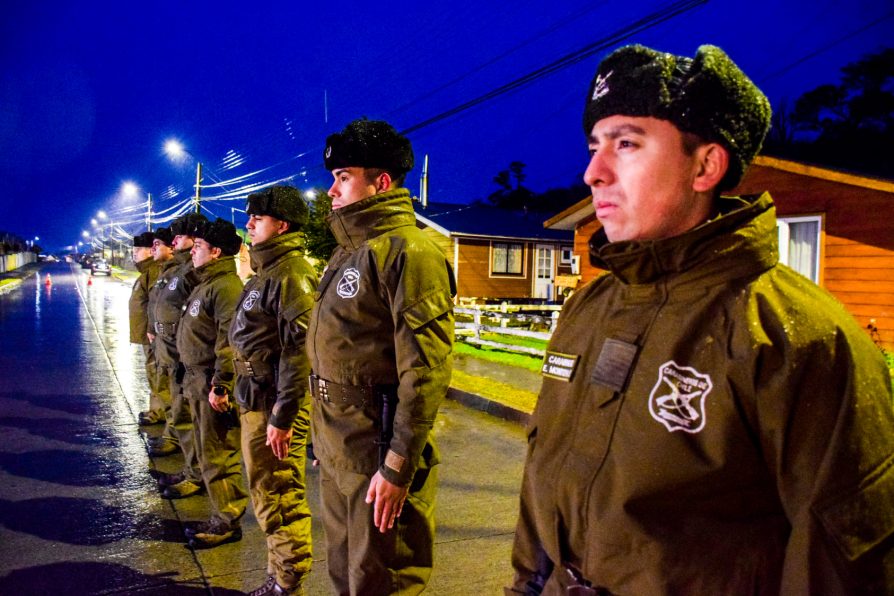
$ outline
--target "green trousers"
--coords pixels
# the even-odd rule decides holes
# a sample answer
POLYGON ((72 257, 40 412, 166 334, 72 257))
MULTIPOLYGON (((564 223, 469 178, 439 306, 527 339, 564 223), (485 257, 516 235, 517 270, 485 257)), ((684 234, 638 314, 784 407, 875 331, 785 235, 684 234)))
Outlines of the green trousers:
POLYGON ((179 445, 184 457, 184 470, 188 479, 197 483, 201 483, 201 473, 196 452, 195 439, 192 416, 188 402, 183 392, 182 383, 178 381, 176 366, 159 365, 159 370, 162 377, 168 379, 170 393, 172 397, 171 406, 167 413, 165 430, 162 436, 169 437, 179 445))
POLYGON ((208 400, 210 389, 210 376, 205 369, 195 369, 188 367, 184 378, 183 391, 189 406, 192 418, 196 454, 202 479, 207 490, 213 515, 230 523, 237 522, 244 514, 247 503, 247 494, 243 486, 240 441, 240 431, 237 417, 232 413, 220 413, 212 408, 208 400))
POLYGON ((431 468, 417 470, 408 496, 401 513, 393 528, 382 534, 373 524, 373 506, 364 502, 371 478, 367 475, 341 470, 321 468, 321 496, 322 520, 326 534, 328 571, 336 592, 341 595, 363 596, 369 594, 384 595, 388 594, 415 595, 423 591, 428 583, 433 566, 434 522, 434 502, 437 486, 437 465, 431 468))
POLYGON ((159 419, 166 419, 166 412, 170 407, 171 400, 169 387, 167 383, 160 383, 158 373, 154 347, 150 344, 142 344, 146 374, 150 392, 148 410, 152 413, 159 419))
POLYGON ((309 404, 300 411, 292 427, 293 433, 287 457, 278 461, 270 447, 266 445, 268 412, 240 409, 243 454, 255 516, 266 537, 268 575, 273 575, 280 586, 290 589, 300 586, 312 563, 311 513, 306 496, 306 446, 309 422, 309 404))

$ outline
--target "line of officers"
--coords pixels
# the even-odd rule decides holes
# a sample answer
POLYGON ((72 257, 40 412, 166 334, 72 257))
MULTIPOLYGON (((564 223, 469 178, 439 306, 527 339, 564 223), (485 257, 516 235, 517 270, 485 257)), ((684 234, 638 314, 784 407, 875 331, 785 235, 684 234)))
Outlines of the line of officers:
POLYGON ((430 577, 434 531, 433 507, 438 454, 430 435, 434 419, 450 381, 455 281, 443 253, 416 228, 410 195, 401 185, 414 160, 409 141, 385 122, 360 119, 328 138, 324 161, 334 177, 330 223, 338 244, 320 281, 305 254, 301 231, 308 219, 308 208, 297 188, 280 184, 247 196, 249 251, 245 249, 233 223, 188 213, 161 229, 134 237, 134 260, 139 273, 130 301, 131 341, 143 345, 150 390, 150 408, 140 413, 140 425, 165 424, 161 435, 150 440, 150 456, 182 453, 185 467, 175 474, 155 473, 163 497, 177 499, 207 493, 212 513, 210 519, 185 525, 186 539, 193 548, 209 548, 242 539, 241 523, 250 493, 255 515, 266 536, 268 580, 250 594, 300 594, 312 561, 311 514, 306 497, 305 470, 311 413, 314 420, 314 444, 321 471, 321 516, 327 536, 328 571, 339 594, 418 593, 430 577), (253 273, 244 285, 236 270, 240 255, 248 254, 253 273))

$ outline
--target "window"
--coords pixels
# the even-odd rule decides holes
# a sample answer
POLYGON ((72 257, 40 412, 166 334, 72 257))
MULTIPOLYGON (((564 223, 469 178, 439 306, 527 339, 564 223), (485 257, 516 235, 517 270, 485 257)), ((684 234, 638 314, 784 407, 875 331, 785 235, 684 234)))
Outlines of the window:
POLYGON ((560 260, 560 264, 565 265, 571 265, 573 258, 573 248, 566 247, 561 249, 560 260))
POLYGON ((498 243, 494 242, 492 245, 492 274, 515 275, 523 275, 523 260, 524 248, 522 244, 510 243, 498 243))
POLYGON ((815 282, 819 283, 820 234, 822 227, 822 216, 806 216, 804 217, 795 217, 779 218, 777 222, 779 245, 780 261, 815 282))

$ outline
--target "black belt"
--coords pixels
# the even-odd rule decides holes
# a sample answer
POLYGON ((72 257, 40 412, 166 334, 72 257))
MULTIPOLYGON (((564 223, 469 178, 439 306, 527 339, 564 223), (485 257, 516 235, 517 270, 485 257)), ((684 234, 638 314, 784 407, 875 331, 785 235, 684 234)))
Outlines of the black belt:
POLYGON ((176 334, 177 323, 169 323, 155 322, 154 328, 156 335, 160 335, 173 336, 176 334))
POLYGON ((396 396, 396 385, 382 385, 360 386, 341 384, 326 380, 313 373, 309 378, 309 386, 311 395, 315 399, 331 403, 364 407, 368 405, 376 405, 380 404, 384 396, 396 396))
POLYGON ((234 368, 237 375, 258 377, 272 374, 273 370, 272 366, 263 360, 234 360, 234 368))

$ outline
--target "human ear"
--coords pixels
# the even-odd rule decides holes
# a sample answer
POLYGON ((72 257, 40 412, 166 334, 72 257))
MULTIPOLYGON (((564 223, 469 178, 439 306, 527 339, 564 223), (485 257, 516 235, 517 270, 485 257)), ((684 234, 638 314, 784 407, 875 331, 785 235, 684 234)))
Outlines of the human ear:
POLYGON ((721 182, 729 167, 729 154, 726 148, 717 143, 707 143, 698 147, 695 151, 698 168, 692 183, 693 190, 697 192, 705 192, 713 190, 721 182))
POLYGON ((376 192, 377 194, 385 192, 391 189, 392 185, 392 178, 388 172, 382 172, 376 179, 376 192))

